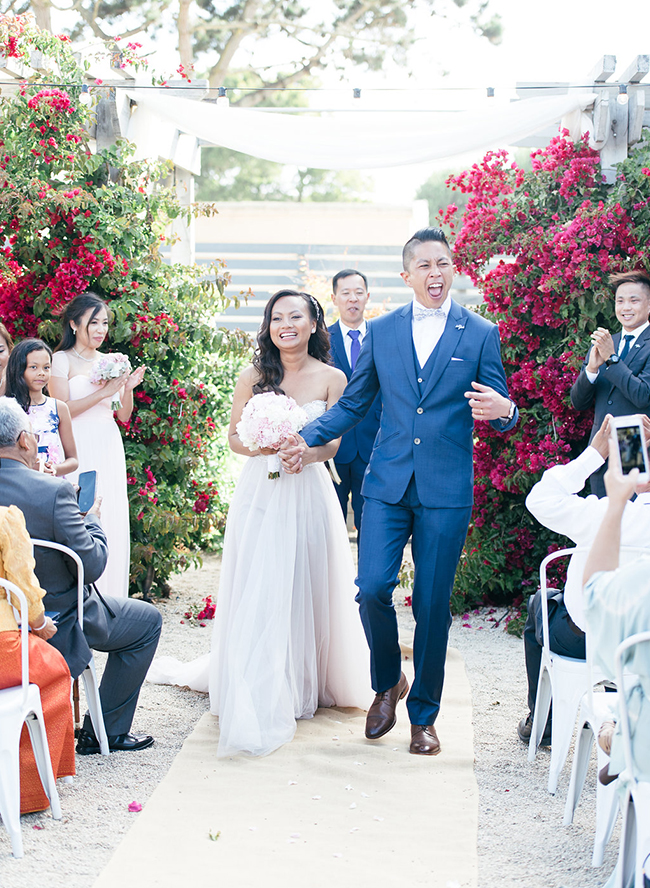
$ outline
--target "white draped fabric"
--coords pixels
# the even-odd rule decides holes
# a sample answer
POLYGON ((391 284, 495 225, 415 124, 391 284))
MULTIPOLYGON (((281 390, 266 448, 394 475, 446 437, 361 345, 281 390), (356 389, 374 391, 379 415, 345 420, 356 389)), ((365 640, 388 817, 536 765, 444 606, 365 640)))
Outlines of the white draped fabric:
MULTIPOLYGON (((565 118, 578 123, 583 110, 593 103, 595 96, 586 92, 516 101, 504 106, 487 104, 482 109, 460 112, 364 112, 359 114, 360 125, 353 129, 337 125, 354 117, 354 112, 328 114, 322 117, 223 107, 143 90, 126 93, 138 104, 130 117, 127 138, 137 144, 137 157, 173 157, 178 147, 180 134, 187 134, 209 143, 272 161, 300 166, 327 169, 366 169, 398 166, 454 157, 459 154, 509 145, 565 118)), ((571 132, 574 139, 581 134, 571 132)))

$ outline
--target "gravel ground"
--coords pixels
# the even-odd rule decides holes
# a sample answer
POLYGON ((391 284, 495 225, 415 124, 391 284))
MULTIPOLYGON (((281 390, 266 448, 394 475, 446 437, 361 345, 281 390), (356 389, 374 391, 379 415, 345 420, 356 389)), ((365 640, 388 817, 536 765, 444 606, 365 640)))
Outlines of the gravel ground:
MULTIPOLYGON (((473 691, 476 774, 480 792, 479 829, 479 888, 525 885, 529 888, 588 888, 604 884, 616 861, 618 828, 608 848, 603 867, 594 870, 590 865, 595 817, 595 767, 593 763, 572 827, 562 827, 563 810, 569 776, 567 767, 561 777, 557 795, 551 797, 546 790, 549 751, 543 748, 532 765, 527 762, 527 748, 517 739, 516 726, 526 709, 522 643, 493 625, 503 612, 491 615, 483 611, 453 622, 450 643, 460 650, 465 660, 473 691)), ((48 813, 24 816, 22 822, 25 857, 18 862, 11 857, 7 832, 0 826, 0 887, 5 888, 33 888, 41 883, 51 888, 90 888, 137 814, 128 812, 129 802, 145 803, 170 766, 181 745, 209 705, 204 695, 171 687, 144 684, 133 730, 154 735, 157 741, 152 748, 136 753, 113 753, 107 758, 99 756, 77 757, 78 773, 72 784, 59 784, 64 820, 54 822, 48 813)), ((219 560, 210 556, 200 571, 191 571, 174 579, 171 599, 159 605, 165 621, 159 652, 188 660, 209 650, 211 624, 201 627, 181 622, 188 607, 200 605, 203 596, 214 595, 218 582, 219 560)), ((399 604, 400 623, 406 638, 412 631, 411 610, 399 604)))

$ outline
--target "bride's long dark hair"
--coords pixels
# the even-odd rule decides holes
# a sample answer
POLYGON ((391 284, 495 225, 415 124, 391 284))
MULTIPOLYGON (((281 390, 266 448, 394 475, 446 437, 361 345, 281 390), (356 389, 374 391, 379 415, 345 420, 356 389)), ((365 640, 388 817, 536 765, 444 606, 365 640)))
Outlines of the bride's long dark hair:
POLYGON ((316 322, 316 330, 310 337, 308 344, 308 354, 326 364, 330 364, 330 338, 325 322, 323 310, 316 298, 304 292, 287 289, 276 292, 270 299, 265 307, 263 319, 257 338, 257 345, 252 363, 259 375, 259 380, 251 387, 254 394, 271 391, 280 394, 284 394, 281 385, 284 373, 279 350, 272 341, 270 334, 270 323, 275 303, 284 296, 301 297, 306 303, 310 318, 316 322))

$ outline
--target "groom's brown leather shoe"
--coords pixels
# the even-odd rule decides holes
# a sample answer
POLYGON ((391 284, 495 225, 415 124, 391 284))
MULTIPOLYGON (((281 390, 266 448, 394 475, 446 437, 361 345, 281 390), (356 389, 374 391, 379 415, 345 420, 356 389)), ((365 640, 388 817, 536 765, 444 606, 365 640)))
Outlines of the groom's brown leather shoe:
POLYGON ((436 755, 441 751, 441 747, 434 725, 411 725, 411 736, 410 753, 424 755, 436 755))
POLYGON ((367 739, 378 739, 390 731, 396 723, 395 709, 398 701, 404 698, 408 692, 409 686, 405 676, 403 672, 397 685, 381 693, 377 693, 367 715, 365 733, 367 739))

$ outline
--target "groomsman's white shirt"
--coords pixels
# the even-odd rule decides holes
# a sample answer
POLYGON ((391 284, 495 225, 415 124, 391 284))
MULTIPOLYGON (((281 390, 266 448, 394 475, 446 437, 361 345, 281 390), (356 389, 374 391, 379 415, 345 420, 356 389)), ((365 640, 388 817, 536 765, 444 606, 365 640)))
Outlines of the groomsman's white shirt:
MULTIPOLYGON (((353 328, 350 328, 339 319, 339 325, 342 336, 348 362, 351 367, 351 348, 353 339, 346 334, 353 328)), ((365 337, 367 329, 366 321, 364 320, 358 329, 360 334, 358 341, 359 341, 360 347, 365 337)))
MULTIPOLYGON (((634 347, 640 334, 650 325, 650 321, 643 324, 631 331, 622 330, 617 353, 620 356, 626 343, 625 336, 632 335, 633 337, 629 342, 629 347, 630 349, 634 347)), ((598 372, 593 372, 585 369, 585 373, 590 382, 594 384, 599 376, 598 372)))
MULTIPOLYGON (((412 330, 413 340, 419 364, 423 368, 440 339, 444 331, 451 305, 451 299, 449 295, 440 308, 444 312, 444 316, 437 317, 433 316, 425 319, 412 321, 412 330)), ((421 304, 413 299, 415 313, 415 306, 421 304)))
MULTIPOLYGON (((557 466, 545 471, 540 481, 532 488, 526 500, 526 507, 543 526, 570 538, 578 547, 584 547, 584 551, 576 553, 570 560, 564 594, 564 603, 574 623, 584 631, 586 624, 583 605, 583 574, 586 557, 607 509, 608 502, 606 497, 600 499, 593 495, 584 498, 577 495, 583 488, 588 477, 603 465, 605 459, 590 445, 579 457, 565 465, 557 466)), ((638 496, 634 502, 628 502, 624 511, 621 534, 621 546, 650 548, 650 492, 638 496)), ((635 559, 640 556, 622 553, 621 563, 635 559)))

